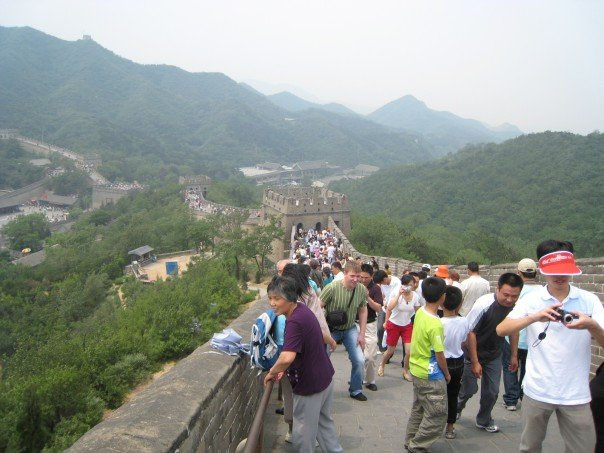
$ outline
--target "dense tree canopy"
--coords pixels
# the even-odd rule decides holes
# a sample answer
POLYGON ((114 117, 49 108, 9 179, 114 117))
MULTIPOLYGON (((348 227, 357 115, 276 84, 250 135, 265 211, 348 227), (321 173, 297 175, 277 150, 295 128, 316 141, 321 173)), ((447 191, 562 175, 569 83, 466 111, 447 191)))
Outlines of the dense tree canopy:
POLYGON ((333 189, 348 194, 352 208, 363 216, 388 212, 397 225, 414 235, 424 238, 429 245, 442 251, 450 262, 462 262, 471 255, 485 262, 501 262, 534 255, 535 245, 543 239, 556 238, 573 241, 580 257, 604 255, 604 228, 601 223, 604 213, 604 163, 604 134, 594 133, 585 136, 555 132, 528 135, 499 144, 469 146, 455 154, 430 162, 392 167, 359 181, 333 183, 333 189))
POLYGON ((181 358, 206 341, 230 319, 237 316, 241 305, 249 300, 250 295, 242 293, 235 275, 231 251, 243 251, 237 258, 243 270, 267 252, 261 239, 272 231, 244 232, 236 220, 216 219, 212 222, 195 220, 184 204, 177 185, 151 189, 95 211, 80 214, 71 232, 49 236, 46 261, 36 268, 27 268, 0 261, 0 451, 62 451, 100 420, 105 409, 118 407, 129 390, 159 368, 164 361, 181 358), (196 258, 179 278, 147 285, 124 275, 124 267, 128 262, 127 251, 148 243, 159 253, 201 246, 211 250, 215 236, 219 238, 222 253, 212 258, 196 258))
POLYGON ((22 149, 16 140, 0 140, 0 189, 9 190, 14 190, 44 178, 44 170, 31 164, 29 161, 37 156, 26 152, 22 149))
POLYGON ((45 215, 41 213, 28 214, 30 215, 19 216, 5 225, 2 229, 2 233, 8 237, 12 250, 19 251, 28 248, 35 252, 41 249, 43 244, 44 239, 50 236, 50 227, 45 215))

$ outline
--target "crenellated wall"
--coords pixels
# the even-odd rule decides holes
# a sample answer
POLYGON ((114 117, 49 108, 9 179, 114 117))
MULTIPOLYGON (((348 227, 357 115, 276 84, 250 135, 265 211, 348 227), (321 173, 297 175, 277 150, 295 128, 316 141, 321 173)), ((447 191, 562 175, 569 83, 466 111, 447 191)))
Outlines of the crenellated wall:
MULTIPOLYGON (((208 342, 198 348, 190 355, 176 364, 170 371, 156 380, 151 385, 115 411, 111 416, 94 427, 78 440, 68 451, 73 453, 106 451, 123 452, 175 452, 184 453, 203 452, 222 453, 235 452, 237 446, 247 435, 262 393, 262 380, 257 370, 250 367, 249 357, 233 357, 214 351, 208 342)), ((257 316, 269 307, 264 297, 254 303, 248 310, 229 325, 242 336, 244 342, 248 342, 250 329, 257 316)))
POLYGON ((323 188, 311 187, 297 187, 287 186, 277 188, 265 189, 263 197, 263 204, 260 214, 261 221, 266 223, 271 216, 278 218, 285 233, 284 240, 274 242, 271 258, 274 261, 284 258, 290 247, 289 232, 299 227, 305 229, 325 228, 329 222, 329 218, 338 225, 341 230, 347 233, 350 231, 350 211, 347 196, 323 188))
MULTIPOLYGON (((600 258, 590 258, 580 259, 576 261, 584 274, 572 278, 572 284, 578 287, 595 293, 604 305, 604 257, 600 258)), ((499 276, 504 272, 517 272, 517 263, 505 263, 494 265, 485 265, 480 267, 480 274, 490 282, 491 290, 495 290, 499 276)), ((423 264, 403 259, 385 257, 375 257, 381 269, 387 263, 395 276, 400 276, 407 268, 418 272, 423 264)), ((330 219, 329 226, 335 231, 337 236, 342 239, 344 253, 349 253, 352 257, 361 256, 365 262, 372 257, 358 252, 337 225, 330 219)), ((594 373, 597 368, 604 360, 604 348, 592 341, 592 348, 591 372, 594 373)), ((456 270, 463 278, 466 274, 466 265, 459 266, 449 266, 449 270, 456 270)), ((538 275, 537 281, 543 283, 542 277, 538 275)))

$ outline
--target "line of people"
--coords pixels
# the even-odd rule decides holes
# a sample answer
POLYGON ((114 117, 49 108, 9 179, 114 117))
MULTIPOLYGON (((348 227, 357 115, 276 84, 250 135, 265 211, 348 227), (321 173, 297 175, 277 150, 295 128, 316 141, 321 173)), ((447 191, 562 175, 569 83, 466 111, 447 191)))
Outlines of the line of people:
MULTIPOLYGON (((468 278, 462 282, 445 266, 439 266, 433 276, 429 264, 417 272, 408 270, 399 278, 379 269, 376 262, 360 264, 357 259, 348 259, 340 264, 337 245, 329 270, 333 277, 328 283, 320 267, 329 264, 328 255, 321 253, 312 267, 305 264, 310 253, 296 255, 297 265, 286 259, 278 263, 279 277, 272 281, 267 292, 271 306, 277 310, 281 299, 289 299, 284 349, 291 362, 280 359, 265 379, 279 379, 286 370, 292 390, 285 390, 285 417, 290 427, 288 437, 299 451, 314 451, 316 440, 324 452, 341 451, 331 414, 333 368, 328 356, 341 342, 347 351, 351 366, 348 392, 351 398, 361 402, 368 400, 362 389, 378 391, 376 376, 383 376, 399 340, 403 343, 402 379, 412 382, 414 397, 404 442, 405 449, 412 452, 426 451, 439 437, 456 438, 455 425, 470 398, 478 392, 480 379, 480 407, 475 420, 476 427, 495 434, 499 429, 491 415, 497 401, 502 373, 504 378, 503 406, 510 411, 518 410, 522 401, 523 428, 519 449, 524 452, 540 451, 550 416, 555 411, 567 451, 593 451, 596 446, 595 418, 599 437, 604 434, 602 416, 590 410, 589 372, 591 338, 604 347, 604 309, 597 295, 570 285, 570 277, 581 273, 575 262, 572 243, 550 240, 537 246, 538 264, 528 258, 519 262, 515 273, 503 273, 499 278, 495 292, 491 293, 488 281, 481 277, 477 263, 468 263, 468 278), (303 304, 314 316, 295 328, 288 328, 292 316, 303 304), (285 282, 292 282, 298 294, 294 297, 276 289, 285 282), (539 270, 547 284, 537 284, 536 277, 539 270), (320 332, 320 337, 311 338, 310 331, 320 332), (320 342, 320 350, 308 342, 320 342)), ((299 248, 306 248, 306 241, 318 242, 337 244, 337 239, 328 232, 301 232, 299 248)), ((603 404, 601 392, 591 404, 603 404)), ((307 310, 300 308, 300 316, 307 310)))

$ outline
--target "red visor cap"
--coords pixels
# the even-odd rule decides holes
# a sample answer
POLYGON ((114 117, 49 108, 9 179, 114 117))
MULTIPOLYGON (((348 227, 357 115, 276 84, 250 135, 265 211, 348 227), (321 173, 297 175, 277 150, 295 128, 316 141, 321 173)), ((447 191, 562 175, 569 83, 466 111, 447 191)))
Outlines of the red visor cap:
POLYGON ((538 267, 542 275, 580 275, 582 272, 575 262, 574 256, 571 252, 565 251, 557 251, 545 255, 539 259, 538 267))

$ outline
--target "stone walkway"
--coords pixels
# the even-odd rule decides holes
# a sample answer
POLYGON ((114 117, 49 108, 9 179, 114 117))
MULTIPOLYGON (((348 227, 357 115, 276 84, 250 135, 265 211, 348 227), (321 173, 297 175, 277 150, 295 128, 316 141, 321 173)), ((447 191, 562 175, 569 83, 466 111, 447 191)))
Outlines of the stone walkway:
MULTIPOLYGON (((402 452, 405 432, 413 397, 412 384, 402 380, 400 360, 402 356, 400 348, 387 367, 385 376, 377 379, 378 391, 374 392, 364 389, 368 402, 358 402, 350 398, 347 391, 350 369, 350 364, 344 349, 341 344, 331 358, 336 370, 333 408, 332 412, 340 437, 340 443, 346 452, 402 452)), ((499 400, 493 412, 493 417, 500 429, 500 433, 490 434, 473 426, 478 408, 479 394, 475 395, 469 402, 456 426, 457 438, 452 440, 441 439, 432 446, 431 452, 517 452, 522 428, 521 412, 510 412, 504 409, 501 404, 503 391, 502 383, 499 400)), ((265 417, 265 440, 264 451, 279 452, 294 452, 293 448, 283 440, 286 432, 286 424, 282 421, 282 417, 275 414, 275 410, 279 405, 276 389, 265 417)), ((562 452, 564 447, 554 414, 550 421, 546 440, 543 445, 543 452, 562 452)))

